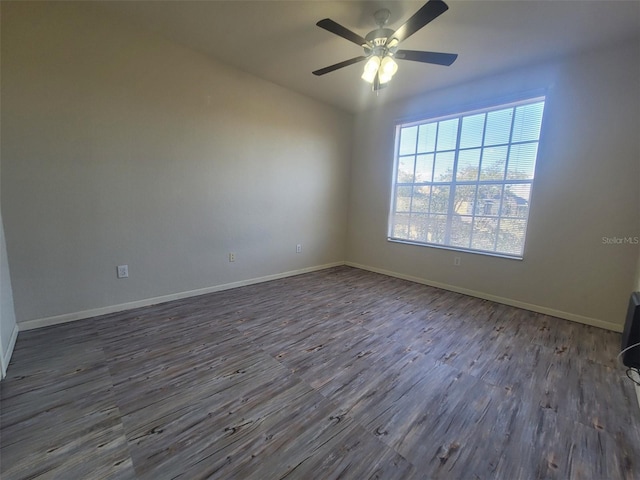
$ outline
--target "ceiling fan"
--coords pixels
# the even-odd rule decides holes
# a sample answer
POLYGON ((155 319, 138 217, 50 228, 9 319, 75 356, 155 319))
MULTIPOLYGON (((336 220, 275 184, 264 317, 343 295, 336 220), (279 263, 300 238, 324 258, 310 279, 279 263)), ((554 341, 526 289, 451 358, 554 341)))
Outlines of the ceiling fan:
POLYGON ((457 59, 457 54, 397 49, 398 45, 419 30, 446 11, 449 7, 441 0, 430 0, 422 7, 398 29, 394 31, 386 27, 390 16, 389 10, 383 9, 375 11, 374 18, 378 28, 368 33, 364 38, 332 20, 327 18, 319 21, 316 25, 364 48, 364 55, 359 56, 312 72, 316 77, 332 72, 341 68, 367 60, 362 77, 366 81, 372 84, 373 91, 377 91, 386 86, 398 69, 395 59, 449 66, 457 59))

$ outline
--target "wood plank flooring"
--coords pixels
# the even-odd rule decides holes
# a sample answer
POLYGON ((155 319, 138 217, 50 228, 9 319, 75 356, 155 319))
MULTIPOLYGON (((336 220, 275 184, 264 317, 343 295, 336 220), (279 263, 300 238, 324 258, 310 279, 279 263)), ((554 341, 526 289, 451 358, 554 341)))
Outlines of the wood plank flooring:
POLYGON ((0 472, 2 479, 289 479, 640 479, 640 414, 633 387, 616 361, 620 339, 619 334, 348 267, 338 268, 62 325, 20 333, 6 379, 0 383, 0 472))

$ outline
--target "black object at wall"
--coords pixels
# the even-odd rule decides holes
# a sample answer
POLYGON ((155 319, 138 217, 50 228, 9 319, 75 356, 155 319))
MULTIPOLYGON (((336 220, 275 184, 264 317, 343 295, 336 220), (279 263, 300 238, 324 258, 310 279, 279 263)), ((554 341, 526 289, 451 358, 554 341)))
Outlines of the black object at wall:
POLYGON ((640 368, 640 345, 632 347, 634 345, 640 343, 640 292, 633 292, 630 298, 625 325, 622 336, 621 350, 625 352, 622 355, 622 360, 625 366, 635 368, 640 368))

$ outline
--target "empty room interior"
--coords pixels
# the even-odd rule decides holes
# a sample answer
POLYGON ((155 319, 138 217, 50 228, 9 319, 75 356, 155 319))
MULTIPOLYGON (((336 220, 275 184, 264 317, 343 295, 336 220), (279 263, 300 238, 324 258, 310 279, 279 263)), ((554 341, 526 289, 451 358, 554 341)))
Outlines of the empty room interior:
POLYGON ((640 479, 640 323, 632 324, 640 283, 640 1, 92 1, 1 1, 0 102, 0 367, 0 478, 5 479, 234 479, 534 479, 640 479))

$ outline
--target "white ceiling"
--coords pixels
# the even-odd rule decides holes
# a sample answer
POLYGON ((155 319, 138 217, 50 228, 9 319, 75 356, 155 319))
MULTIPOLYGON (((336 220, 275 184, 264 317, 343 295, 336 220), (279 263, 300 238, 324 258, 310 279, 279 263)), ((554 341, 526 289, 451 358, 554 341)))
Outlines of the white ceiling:
POLYGON ((458 53, 459 57, 450 68, 399 60, 399 70, 389 86, 377 97, 361 78, 362 62, 320 77, 312 76, 311 71, 363 54, 361 48, 316 26, 318 19, 329 18, 363 36, 375 27, 372 14, 379 8, 388 8, 391 12, 389 27, 396 29, 427 1, 323 1, 319 0, 259 1, 150 1, 100 2, 100 7, 125 17, 139 27, 153 31, 218 60, 290 89, 351 112, 358 112, 380 103, 466 81, 493 73, 600 46, 630 40, 640 42, 640 0, 617 1, 559 0, 446 0, 450 9, 403 43, 400 48, 458 53))

